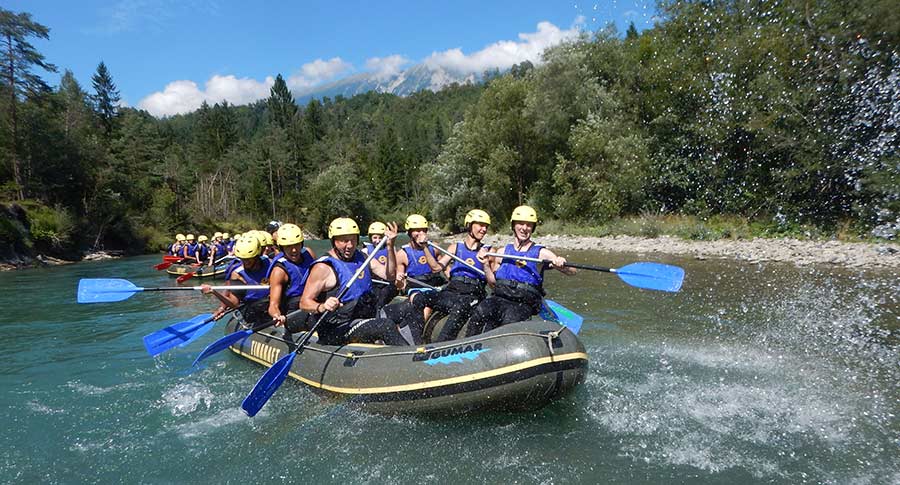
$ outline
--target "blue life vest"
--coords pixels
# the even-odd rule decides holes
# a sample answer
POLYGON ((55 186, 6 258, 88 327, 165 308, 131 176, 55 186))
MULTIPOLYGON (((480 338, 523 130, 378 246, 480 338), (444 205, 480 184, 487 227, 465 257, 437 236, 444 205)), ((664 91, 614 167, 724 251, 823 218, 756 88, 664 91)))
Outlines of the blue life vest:
MULTIPOLYGON (((259 258, 261 265, 251 272, 246 269, 242 263, 231 271, 236 272, 244 281, 246 285, 261 285, 268 284, 268 279, 271 269, 271 262, 266 258, 259 258)), ((259 300, 269 297, 269 289, 261 289, 259 290, 248 290, 241 302, 250 302, 259 300)))
POLYGON ((273 264, 271 265, 269 275, 276 266, 282 267, 288 276, 288 285, 284 295, 287 298, 295 297, 301 295, 309 275, 310 268, 315 262, 308 249, 303 248, 302 253, 302 258, 299 263, 295 263, 286 257, 283 253, 279 253, 275 256, 273 264))
MULTIPOLYGON (((539 263, 528 261, 508 259, 503 259, 499 268, 495 275, 497 280, 505 279, 529 284, 538 287, 542 287, 543 277, 543 271, 537 268, 539 263)), ((504 254, 510 255, 525 256, 533 258, 539 258, 540 250, 544 247, 537 244, 533 243, 527 251, 523 252, 516 251, 511 243, 505 247, 504 254)))
POLYGON ((228 253, 228 249, 226 244, 222 242, 217 242, 212 245, 213 252, 214 254, 212 259, 217 260, 227 255, 228 253))
POLYGON ((371 254, 372 249, 375 247, 372 243, 368 242, 364 242, 363 245, 364 248, 363 249, 367 254, 371 254))
POLYGON ((380 263, 386 265, 387 261, 388 248, 386 247, 382 247, 375 255, 374 260, 376 260, 380 263))
MULTIPOLYGON (((366 256, 360 251, 356 251, 351 261, 347 262, 327 254, 315 261, 329 264, 336 273, 337 284, 332 291, 336 294, 343 290, 344 287, 353 275, 366 260, 366 256)), ((340 300, 343 303, 345 303, 356 300, 372 290, 371 269, 366 265, 358 280, 354 283, 340 300)))
POLYGON ((225 281, 231 280, 231 276, 235 268, 239 267, 242 264, 240 259, 234 259, 228 263, 225 273, 225 281))
MULTIPOLYGON (((425 257, 424 250, 418 250, 411 247, 408 243, 401 248, 406 252, 408 262, 406 274, 411 277, 415 277, 423 275, 429 275, 433 272, 425 257)), ((434 256, 433 248, 427 247, 427 250, 434 256)))
POLYGON ((198 244, 198 246, 197 250, 199 253, 199 257, 200 261, 205 261, 209 259, 209 247, 205 244, 198 244))
POLYGON ((185 246, 184 247, 183 255, 186 257, 193 257, 196 255, 197 247, 197 243, 190 243, 185 246))
MULTIPOLYGON (((462 242, 457 242, 455 252, 456 256, 473 266, 483 271, 484 269, 483 263, 477 258, 477 250, 471 250, 462 242)), ((450 271, 450 277, 459 276, 476 279, 484 281, 486 277, 467 266, 453 259, 453 264, 450 271)))

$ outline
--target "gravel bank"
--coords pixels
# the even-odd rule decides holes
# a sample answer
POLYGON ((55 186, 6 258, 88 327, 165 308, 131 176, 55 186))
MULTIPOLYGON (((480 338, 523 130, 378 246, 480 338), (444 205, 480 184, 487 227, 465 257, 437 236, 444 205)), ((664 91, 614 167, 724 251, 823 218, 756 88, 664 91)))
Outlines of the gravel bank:
MULTIPOLYGON (((793 239, 772 239, 693 241, 667 236, 655 238, 644 238, 628 236, 602 237, 589 237, 558 235, 536 235, 535 240, 552 249, 594 250, 648 254, 658 253, 693 257, 697 259, 727 258, 745 261, 749 263, 768 262, 789 262, 801 266, 816 264, 828 264, 859 268, 900 268, 900 245, 893 243, 854 243, 835 241, 805 241, 793 239)), ((490 244, 507 244, 512 238, 508 235, 490 235, 484 239, 490 244)))

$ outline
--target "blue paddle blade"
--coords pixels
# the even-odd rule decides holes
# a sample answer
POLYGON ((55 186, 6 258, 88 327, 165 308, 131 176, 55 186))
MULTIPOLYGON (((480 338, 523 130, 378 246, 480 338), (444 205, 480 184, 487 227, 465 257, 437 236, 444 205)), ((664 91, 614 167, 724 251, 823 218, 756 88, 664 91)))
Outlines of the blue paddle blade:
POLYGON ((92 303, 113 302, 120 301, 130 298, 134 293, 144 289, 136 286, 129 281, 124 279, 106 278, 84 278, 79 281, 77 292, 77 301, 79 304, 92 303))
POLYGON ((679 291, 682 285, 685 273, 683 269, 676 266, 647 262, 640 262, 627 265, 614 271, 624 282, 636 287, 654 290, 673 292, 679 291))
POLYGON ((559 323, 570 329, 574 334, 578 334, 583 323, 583 317, 558 303, 548 299, 545 299, 540 311, 540 315, 543 319, 559 323))
POLYGON ((214 324, 211 314, 201 314, 187 321, 180 322, 147 335, 143 339, 144 344, 146 349, 152 357, 177 346, 184 346, 192 342, 210 330, 214 324))
POLYGON ((202 352, 195 360, 191 366, 195 366, 202 360, 231 346, 231 345, 248 337, 253 333, 252 328, 240 331, 234 332, 219 339, 208 346, 202 352))
POLYGON ((255 416, 284 381, 296 356, 296 352, 290 352, 289 354, 281 358, 270 367, 259 380, 251 392, 244 400, 241 407, 249 417, 255 416))

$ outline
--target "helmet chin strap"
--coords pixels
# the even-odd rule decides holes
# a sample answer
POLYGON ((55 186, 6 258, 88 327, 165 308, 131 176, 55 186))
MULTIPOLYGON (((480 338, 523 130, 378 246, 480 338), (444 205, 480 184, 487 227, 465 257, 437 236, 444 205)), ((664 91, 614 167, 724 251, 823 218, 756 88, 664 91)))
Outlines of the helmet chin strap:
MULTIPOLYGON (((334 253, 337 257, 339 259, 342 261, 347 262, 351 262, 352 260, 352 254, 350 258, 345 258, 343 255, 343 251, 338 250, 334 243, 334 239, 332 239, 332 248, 334 253)), ((354 251, 354 255, 356 251, 356 249, 355 248, 354 251)), ((357 238, 357 242, 358 244, 358 240, 357 238)))

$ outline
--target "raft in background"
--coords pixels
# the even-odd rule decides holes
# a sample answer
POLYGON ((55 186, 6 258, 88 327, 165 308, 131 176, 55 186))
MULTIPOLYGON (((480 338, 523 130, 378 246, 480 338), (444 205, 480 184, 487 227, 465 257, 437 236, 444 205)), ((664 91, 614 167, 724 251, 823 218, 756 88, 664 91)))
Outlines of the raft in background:
POLYGON ((165 271, 171 276, 182 276, 189 273, 193 273, 193 278, 201 278, 224 279, 226 271, 230 262, 230 261, 211 268, 207 266, 198 267, 191 264, 174 264, 168 267, 165 271))
MULTIPOLYGON (((311 342, 294 360, 289 376, 305 384, 317 393, 347 399, 371 412, 394 414, 411 413, 434 414, 463 413, 475 410, 525 410, 536 409, 570 392, 584 380, 588 366, 588 357, 582 344, 571 331, 557 323, 534 319, 504 326, 478 336, 423 346, 390 346, 367 344, 350 344, 342 346, 329 346, 311 342)), ((239 355, 268 367, 294 348, 292 339, 290 344, 283 338, 281 329, 268 328, 232 346, 231 350, 239 355)), ((244 329, 239 318, 234 318, 226 325, 226 334, 244 329)))

